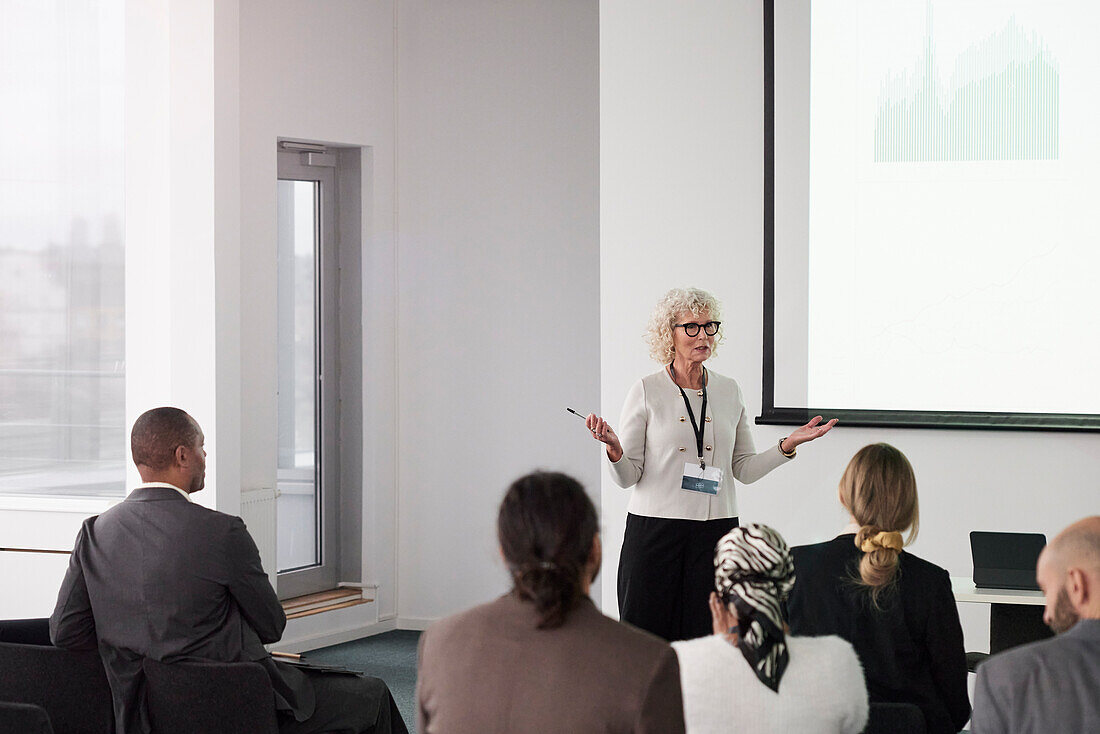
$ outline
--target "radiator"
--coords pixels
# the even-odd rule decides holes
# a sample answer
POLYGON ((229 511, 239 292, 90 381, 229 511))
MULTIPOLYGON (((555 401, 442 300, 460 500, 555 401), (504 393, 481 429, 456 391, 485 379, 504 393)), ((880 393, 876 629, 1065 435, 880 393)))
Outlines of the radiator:
POLYGON ((243 491, 241 497, 240 514, 258 548, 262 564, 274 587, 276 583, 277 569, 277 522, 276 507, 277 491, 272 488, 262 488, 260 489, 243 491))

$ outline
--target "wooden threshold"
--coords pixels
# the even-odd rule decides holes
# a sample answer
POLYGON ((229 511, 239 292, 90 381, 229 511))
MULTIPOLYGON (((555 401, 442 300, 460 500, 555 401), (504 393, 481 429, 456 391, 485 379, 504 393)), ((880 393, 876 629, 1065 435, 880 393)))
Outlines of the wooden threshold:
POLYGON ((288 620, 306 617, 321 613, 350 607, 368 603, 368 600, 362 599, 358 599, 345 602, 339 604, 292 613, 288 613, 286 616, 288 620))
POLYGON ((288 620, 309 616, 323 612, 352 607, 374 600, 363 597, 362 589, 345 587, 335 589, 283 600, 282 605, 288 620))

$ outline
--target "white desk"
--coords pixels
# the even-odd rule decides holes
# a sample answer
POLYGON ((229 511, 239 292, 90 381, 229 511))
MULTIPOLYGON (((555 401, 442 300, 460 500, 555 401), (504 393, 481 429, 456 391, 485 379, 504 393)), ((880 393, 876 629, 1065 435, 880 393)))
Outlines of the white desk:
POLYGON ((1045 606, 1045 597, 1041 591, 1029 590, 1001 589, 994 588, 990 589, 975 587, 971 578, 951 576, 952 591, 957 602, 997 604, 1028 605, 1045 606))
POLYGON ((988 604, 990 611, 990 634, 989 651, 995 653, 1022 644, 1047 638, 1053 635, 1043 621, 1045 598, 1043 592, 1030 590, 976 588, 971 578, 963 577, 951 577, 952 591, 957 602, 988 604))

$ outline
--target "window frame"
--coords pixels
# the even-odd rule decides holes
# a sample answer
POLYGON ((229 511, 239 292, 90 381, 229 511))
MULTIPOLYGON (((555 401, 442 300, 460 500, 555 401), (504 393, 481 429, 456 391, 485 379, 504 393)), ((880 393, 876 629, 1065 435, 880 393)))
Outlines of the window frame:
MULTIPOLYGON (((320 521, 316 537, 318 564, 277 571, 277 593, 280 600, 336 588, 340 571, 340 523, 338 519, 340 492, 340 463, 338 439, 338 397, 339 375, 337 310, 339 299, 337 254, 339 250, 337 210, 338 190, 335 166, 322 154, 323 165, 307 163, 314 154, 280 150, 278 154, 278 181, 304 181, 318 183, 316 211, 320 213, 316 226, 315 287, 315 479, 319 510, 315 517, 320 521)), ((280 482, 280 471, 276 466, 277 488, 280 482)))

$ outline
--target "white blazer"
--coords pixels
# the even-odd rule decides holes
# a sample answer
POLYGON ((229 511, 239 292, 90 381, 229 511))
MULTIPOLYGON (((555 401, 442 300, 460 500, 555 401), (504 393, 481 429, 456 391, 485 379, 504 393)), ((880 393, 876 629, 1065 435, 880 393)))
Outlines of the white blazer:
MULTIPOLYGON (((637 381, 628 392, 617 432, 624 453, 618 462, 609 462, 612 478, 623 488, 634 486, 628 509, 631 514, 662 518, 704 520, 737 517, 737 509, 734 482, 752 483, 788 460, 776 445, 760 453, 756 453, 742 392, 736 381, 708 370, 708 422, 704 422, 704 457, 707 465, 720 468, 723 474, 718 494, 713 496, 680 488, 686 462, 698 463, 696 438, 679 389, 666 369, 637 381)), ((698 422, 703 399, 697 390, 684 390, 698 422)))

